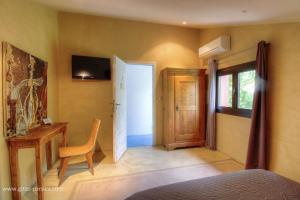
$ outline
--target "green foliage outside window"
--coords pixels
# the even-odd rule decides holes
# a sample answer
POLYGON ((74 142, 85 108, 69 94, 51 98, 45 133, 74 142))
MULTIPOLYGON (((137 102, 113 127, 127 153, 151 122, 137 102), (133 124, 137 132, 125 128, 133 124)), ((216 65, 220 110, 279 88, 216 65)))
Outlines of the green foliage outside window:
POLYGON ((238 75, 238 81, 239 85, 238 92, 238 108, 247 109, 252 109, 253 100, 253 96, 255 87, 255 70, 250 70, 252 71, 240 72, 238 75))
POLYGON ((232 87, 233 89, 233 84, 232 75, 229 76, 228 87, 229 87, 228 92, 229 93, 228 96, 228 104, 232 106, 232 95, 233 91, 232 87))

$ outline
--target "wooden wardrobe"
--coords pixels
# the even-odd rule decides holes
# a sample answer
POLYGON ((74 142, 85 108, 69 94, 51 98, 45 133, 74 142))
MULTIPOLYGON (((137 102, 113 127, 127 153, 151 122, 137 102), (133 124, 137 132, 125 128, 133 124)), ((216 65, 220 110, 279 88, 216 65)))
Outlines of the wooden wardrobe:
POLYGON ((205 143, 205 122, 206 92, 205 69, 181 69, 167 68, 163 70, 163 145, 169 150, 181 147, 203 146, 205 143))

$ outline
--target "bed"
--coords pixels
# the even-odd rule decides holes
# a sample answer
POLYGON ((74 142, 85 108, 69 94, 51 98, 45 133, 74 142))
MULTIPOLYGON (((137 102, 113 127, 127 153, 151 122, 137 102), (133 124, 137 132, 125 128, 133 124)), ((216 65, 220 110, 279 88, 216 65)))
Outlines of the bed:
POLYGON ((300 200, 300 184, 271 172, 264 170, 246 170, 238 172, 225 174, 217 176, 193 180, 159 187, 139 192, 126 199, 127 200, 300 200))

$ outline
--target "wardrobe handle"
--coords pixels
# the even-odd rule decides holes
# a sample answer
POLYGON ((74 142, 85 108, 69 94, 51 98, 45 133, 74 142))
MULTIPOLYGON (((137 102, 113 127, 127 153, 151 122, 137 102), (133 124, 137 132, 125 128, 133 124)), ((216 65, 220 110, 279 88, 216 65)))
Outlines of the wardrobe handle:
POLYGON ((176 111, 179 111, 179 108, 177 104, 176 107, 176 111))

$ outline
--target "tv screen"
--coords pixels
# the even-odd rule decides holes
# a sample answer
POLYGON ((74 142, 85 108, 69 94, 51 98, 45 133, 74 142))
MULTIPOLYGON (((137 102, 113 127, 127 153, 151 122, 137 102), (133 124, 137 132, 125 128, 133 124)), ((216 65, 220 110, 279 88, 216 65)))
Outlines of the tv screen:
POLYGON ((111 74, 110 59, 108 58, 91 57, 83 56, 72 55, 72 78, 75 79, 84 79, 105 80, 110 80, 111 78, 111 74))

